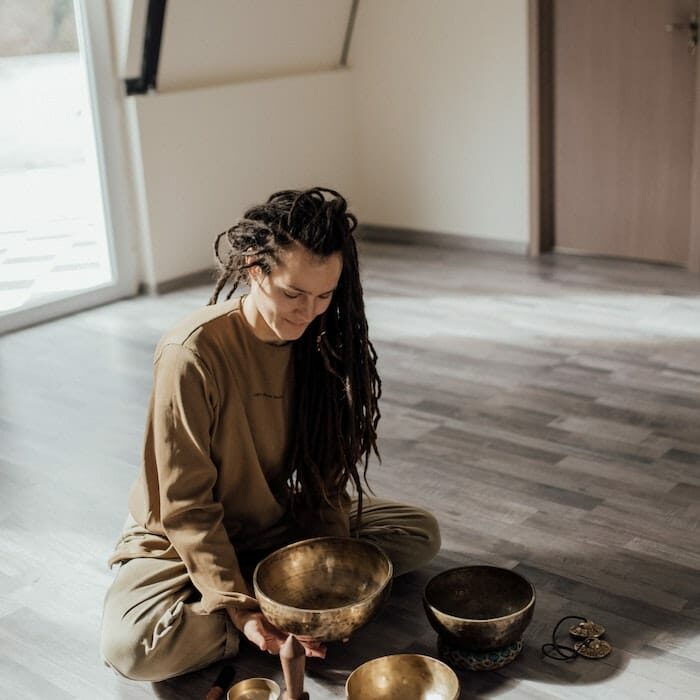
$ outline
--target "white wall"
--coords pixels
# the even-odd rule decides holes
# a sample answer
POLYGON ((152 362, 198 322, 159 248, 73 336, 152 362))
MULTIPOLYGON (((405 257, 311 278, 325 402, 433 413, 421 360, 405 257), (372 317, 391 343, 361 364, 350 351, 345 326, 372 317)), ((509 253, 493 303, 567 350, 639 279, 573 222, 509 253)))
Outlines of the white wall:
POLYGON ((143 251, 146 282, 150 286, 213 266, 212 243, 216 234, 230 227, 249 205, 260 202, 276 189, 299 188, 321 185, 337 189, 352 198, 356 189, 351 134, 351 89, 349 72, 340 70, 304 76, 289 77, 173 93, 134 97, 134 122, 139 144, 140 160, 137 164, 138 177, 142 177, 142 226, 147 243, 143 251))
MULTIPOLYGON (((144 277, 149 287, 211 266, 210 244, 215 234, 231 225, 246 207, 278 188, 326 185, 343 191, 362 223, 432 231, 517 243, 525 250, 528 231, 527 0, 360 0, 350 57, 350 71, 328 70, 339 62, 351 0, 169 0, 167 7, 157 93, 130 98, 136 183, 141 182, 141 218, 144 277)), ((112 0, 136 5, 132 11, 113 12, 116 23, 132 20, 142 0, 112 0)))
POLYGON ((353 81, 358 185, 358 212, 365 223, 464 235, 523 243, 523 251, 528 239, 527 0, 360 0, 349 60, 353 81))
MULTIPOLYGON (((133 175, 139 195, 142 276, 148 288, 213 266, 212 243, 216 234, 232 225, 248 206, 263 200, 276 189, 322 185, 338 189, 350 197, 355 190, 350 77, 347 71, 334 70, 340 59, 352 0, 169 0, 166 7, 156 92, 127 98, 132 141, 133 175)), ((111 0, 115 40, 122 67, 130 65, 135 78, 129 51, 138 28, 143 27, 145 0, 111 0)))

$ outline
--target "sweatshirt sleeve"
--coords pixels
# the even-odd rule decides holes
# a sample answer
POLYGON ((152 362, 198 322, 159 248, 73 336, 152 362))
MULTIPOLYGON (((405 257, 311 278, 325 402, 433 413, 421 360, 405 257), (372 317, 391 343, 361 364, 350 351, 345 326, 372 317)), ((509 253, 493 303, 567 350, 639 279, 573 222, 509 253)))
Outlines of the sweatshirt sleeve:
POLYGON ((210 438, 219 402, 216 383, 208 368, 192 350, 176 343, 164 346, 156 357, 154 377, 152 427, 160 497, 161 523, 166 535, 185 564, 194 585, 201 593, 203 610, 207 613, 229 606, 253 609, 258 607, 256 600, 248 594, 248 587, 242 576, 235 551, 223 524, 223 505, 214 498, 214 488, 219 472, 211 459, 210 438))

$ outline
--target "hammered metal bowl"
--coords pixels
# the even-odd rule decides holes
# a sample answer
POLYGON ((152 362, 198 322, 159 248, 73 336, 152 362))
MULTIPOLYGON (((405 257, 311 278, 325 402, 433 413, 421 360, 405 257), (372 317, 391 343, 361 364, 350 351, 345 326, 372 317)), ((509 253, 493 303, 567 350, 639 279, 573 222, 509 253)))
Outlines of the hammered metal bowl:
POLYGON ((457 700, 460 691, 458 678, 449 666, 434 658, 416 654, 398 654, 374 659, 363 664, 351 673, 347 680, 345 688, 347 700, 457 700))
POLYGON ((391 562, 380 548, 369 542, 353 538, 323 537, 294 543, 272 553, 257 565, 253 578, 255 594, 263 614, 277 628, 288 634, 311 637, 322 642, 334 641, 344 639, 371 620, 389 595, 393 570, 391 562))
POLYGON ((281 696, 281 690, 279 685, 271 679, 263 678, 250 678, 237 683, 228 691, 227 700, 278 700, 281 696))
POLYGON ((467 566, 447 570, 437 575, 429 581, 424 591, 423 604, 428 620, 435 631, 450 643, 462 648, 477 651, 489 651, 503 648, 520 640, 533 615, 535 603, 535 589, 527 579, 508 569, 489 566, 467 566))

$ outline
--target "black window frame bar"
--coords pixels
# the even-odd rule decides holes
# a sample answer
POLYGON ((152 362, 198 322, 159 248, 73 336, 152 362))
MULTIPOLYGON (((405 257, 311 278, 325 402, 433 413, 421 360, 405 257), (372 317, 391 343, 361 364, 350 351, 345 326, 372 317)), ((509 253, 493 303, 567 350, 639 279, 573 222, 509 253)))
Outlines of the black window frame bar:
POLYGON ((350 49, 353 32, 359 3, 359 0, 352 0, 352 2, 343 45, 340 62, 340 67, 347 67, 347 62, 350 49))
POLYGON ((139 77, 125 79, 126 95, 145 94, 151 89, 156 89, 157 75, 160 53, 161 43, 167 0, 149 0, 144 37, 143 57, 141 67, 142 71, 139 77))

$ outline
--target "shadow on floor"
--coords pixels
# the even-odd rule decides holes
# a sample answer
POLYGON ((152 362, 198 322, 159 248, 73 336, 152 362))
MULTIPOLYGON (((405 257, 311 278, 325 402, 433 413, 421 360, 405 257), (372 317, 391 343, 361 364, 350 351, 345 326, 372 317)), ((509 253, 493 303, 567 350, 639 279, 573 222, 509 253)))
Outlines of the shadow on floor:
MULTIPOLYGON (((627 664, 625 650, 644 648, 646 655, 655 652, 644 637, 664 631, 676 634, 691 633, 692 620, 630 598, 636 582, 654 574, 639 568, 629 590, 608 591, 591 584, 584 584, 526 564, 520 564, 514 568, 530 579, 535 586, 538 596, 534 618, 525 636, 525 647, 519 658, 509 666, 495 672, 460 672, 461 698, 485 697, 498 694, 526 679, 546 684, 579 686, 601 682, 623 671, 627 664), (540 650, 542 644, 550 640, 552 628, 566 614, 581 615, 599 621, 607 627, 606 637, 615 648, 611 656, 599 662, 580 658, 567 662, 556 662, 543 657, 540 650)), ((326 660, 309 659, 306 670, 307 688, 316 699, 344 697, 344 684, 350 672, 366 661, 384 655, 409 652, 437 656, 436 638, 423 613, 421 600, 423 587, 435 573, 454 566, 484 562, 456 552, 443 550, 430 566, 396 580, 389 602, 372 623, 360 631, 346 644, 330 644, 326 660)), ((187 697, 203 697, 218 673, 219 665, 153 686, 157 696, 171 700, 187 697)), ((236 680, 257 676, 273 677, 283 686, 279 660, 246 645, 233 663, 237 670, 236 680)), ((688 578, 688 570, 665 563, 669 580, 682 581, 688 578)), ((590 562, 593 582, 597 571, 606 571, 606 561, 590 562)))

